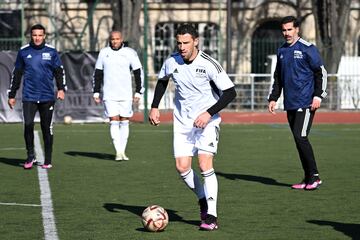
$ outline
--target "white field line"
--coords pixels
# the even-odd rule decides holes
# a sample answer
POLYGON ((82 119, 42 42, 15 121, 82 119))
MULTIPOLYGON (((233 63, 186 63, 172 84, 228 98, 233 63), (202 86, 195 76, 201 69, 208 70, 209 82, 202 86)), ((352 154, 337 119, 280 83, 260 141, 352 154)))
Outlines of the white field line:
MULTIPOLYGON (((52 202, 50 186, 49 184, 47 170, 40 167, 37 167, 39 183, 40 187, 40 197, 42 209, 42 213, 44 232, 44 240, 59 240, 58 236, 55 222, 55 218, 53 212, 53 206, 52 202)), ((44 163, 44 155, 42 150, 38 131, 35 131, 34 138, 34 142, 37 159, 40 163, 44 163)))
POLYGON ((10 203, 0 202, 0 205, 14 206, 18 206, 33 207, 41 207, 41 205, 35 204, 31 204, 15 203, 10 203))
POLYGON ((24 149, 26 148, 22 147, 17 148, 11 147, 7 148, 0 148, 0 151, 6 151, 21 150, 26 150, 24 149))

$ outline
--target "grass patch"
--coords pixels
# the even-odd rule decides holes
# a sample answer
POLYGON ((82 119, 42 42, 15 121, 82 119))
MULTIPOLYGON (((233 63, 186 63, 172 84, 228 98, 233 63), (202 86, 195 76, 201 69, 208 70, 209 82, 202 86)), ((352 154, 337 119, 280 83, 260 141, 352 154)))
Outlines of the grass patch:
MULTIPOLYGON (((115 162, 113 148, 109 134, 109 126, 105 124, 82 124, 64 125, 59 124, 54 127, 55 133, 53 159, 54 168, 48 171, 59 239, 229 239, 356 239, 360 234, 360 198, 359 185, 360 125, 315 125, 310 136, 314 149, 321 177, 324 183, 320 190, 312 192, 290 190, 289 185, 302 179, 302 171, 293 140, 287 125, 221 125, 219 152, 215 159, 215 167, 219 183, 218 211, 220 229, 215 232, 203 232, 198 230, 199 212, 195 197, 181 181, 175 169, 172 151, 172 125, 164 125, 154 127, 144 124, 131 124, 127 154, 131 160, 127 162, 115 162), (146 206, 156 204, 163 206, 169 212, 170 222, 168 228, 162 233, 149 233, 144 231, 139 216, 146 206)), ((21 168, 26 156, 21 124, 2 124, 0 139, 0 203, 11 203, 40 204, 40 193, 36 170, 26 171, 21 168)), ((4 239, 43 239, 43 232, 41 213, 41 207, 33 207, 0 205, 0 236, 4 239), (32 231, 25 231, 28 227, 32 231)), ((193 169, 198 170, 195 159, 193 169)))

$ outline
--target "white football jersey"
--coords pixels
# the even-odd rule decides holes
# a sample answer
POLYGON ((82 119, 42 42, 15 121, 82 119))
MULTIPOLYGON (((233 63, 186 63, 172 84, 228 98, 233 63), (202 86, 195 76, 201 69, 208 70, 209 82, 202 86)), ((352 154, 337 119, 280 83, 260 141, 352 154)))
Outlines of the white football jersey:
MULTIPOLYGON (((131 100, 133 95, 132 84, 132 79, 131 70, 136 70, 142 67, 141 63, 135 50, 131 48, 127 47, 123 47, 118 50, 114 50, 110 47, 106 47, 101 50, 95 65, 95 69, 103 70, 104 77, 103 88, 103 100, 131 100)), ((142 78, 142 85, 143 83, 143 76, 142 78)))
POLYGON ((203 112, 204 112, 218 101, 219 97, 211 85, 211 80, 218 89, 222 91, 233 87, 234 85, 220 64, 214 59, 200 50, 198 54, 191 64, 185 64, 180 54, 176 53, 166 60, 163 65, 158 77, 159 80, 172 78, 175 86, 175 100, 174 119, 178 120, 184 125, 192 125, 197 116, 203 112))

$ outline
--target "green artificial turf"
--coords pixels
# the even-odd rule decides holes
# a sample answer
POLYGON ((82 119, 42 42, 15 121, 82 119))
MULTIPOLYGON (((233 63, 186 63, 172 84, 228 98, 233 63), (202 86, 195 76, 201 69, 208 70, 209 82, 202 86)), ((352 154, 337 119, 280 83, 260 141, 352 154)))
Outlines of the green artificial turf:
MULTIPOLYGON (((221 125, 219 150, 214 163, 219 183, 218 208, 219 230, 212 232, 198 231, 199 211, 195 195, 182 182, 176 171, 172 151, 172 126, 167 124, 155 127, 145 124, 131 124, 127 151, 130 161, 116 162, 107 124, 76 124, 68 125, 56 124, 54 128, 53 168, 48 171, 57 230, 59 239, 139 239, 290 239, 357 239, 360 235, 360 156, 360 125, 314 125, 310 136, 323 184, 320 189, 312 192, 291 190, 289 186, 302 179, 303 175, 293 140, 287 125, 221 125), (139 217, 147 205, 159 204, 168 211, 170 222, 165 231, 158 233, 148 233, 143 228, 139 217)), ((41 206, 1 205, 1 203, 40 204, 40 192, 36 168, 29 171, 21 169, 26 155, 21 124, 0 124, 0 239, 44 239, 41 206)), ((193 160, 193 167, 198 173, 197 160, 193 160)), ((38 123, 36 129, 41 133, 38 123)))

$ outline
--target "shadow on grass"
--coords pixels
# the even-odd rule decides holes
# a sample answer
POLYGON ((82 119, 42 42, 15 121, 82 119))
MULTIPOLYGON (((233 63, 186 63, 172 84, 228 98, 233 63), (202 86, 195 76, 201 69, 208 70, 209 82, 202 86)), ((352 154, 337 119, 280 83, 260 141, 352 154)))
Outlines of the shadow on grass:
POLYGON ((71 156, 81 156, 91 158, 106 160, 113 160, 115 159, 115 155, 111 154, 104 153, 92 152, 88 152, 72 151, 71 151, 64 152, 64 153, 71 156))
POLYGON ((24 164, 25 160, 21 159, 12 158, 8 158, 0 157, 0 162, 6 164, 18 167, 21 166, 21 168, 24 164))
MULTIPOLYGON (((147 206, 141 206, 127 205, 116 203, 106 203, 102 206, 110 212, 117 212, 123 210, 130 212, 136 215, 140 218, 143 212, 147 206)), ((174 221, 181 222, 192 225, 199 225, 200 221, 190 220, 185 220, 180 216, 176 213, 176 211, 170 209, 166 209, 170 221, 174 221)), ((146 231, 142 228, 139 228, 138 231, 146 231)))
POLYGON ((308 222, 314 224, 316 224, 322 226, 330 226, 334 228, 337 231, 341 232, 347 236, 351 237, 354 240, 359 240, 360 238, 360 224, 345 223, 329 221, 319 220, 310 220, 306 222, 308 222))
POLYGON ((287 187, 291 187, 291 185, 290 184, 282 183, 277 182, 276 180, 271 178, 265 177, 257 176, 242 174, 225 173, 219 172, 217 170, 216 175, 224 177, 231 180, 237 180, 237 179, 249 181, 254 182, 258 182, 267 185, 271 185, 287 187))

